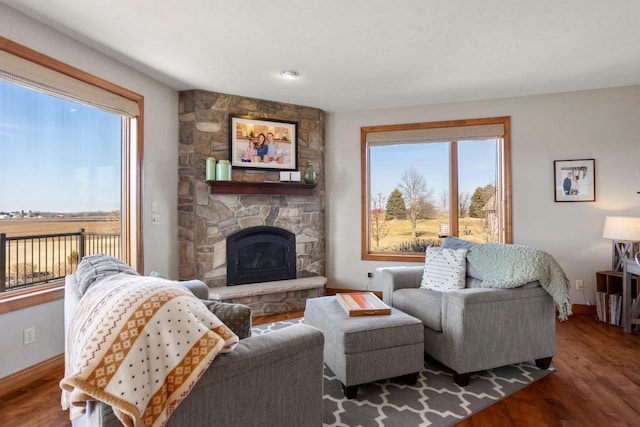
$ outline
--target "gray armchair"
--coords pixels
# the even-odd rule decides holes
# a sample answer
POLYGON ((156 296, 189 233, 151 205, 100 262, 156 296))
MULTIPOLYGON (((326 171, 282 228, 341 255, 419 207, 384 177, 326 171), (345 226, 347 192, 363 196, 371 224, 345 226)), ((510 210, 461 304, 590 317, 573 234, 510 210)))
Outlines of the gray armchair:
MULTIPOLYGON (((299 427, 300 426, 322 426, 323 351, 324 337, 320 331, 308 325, 296 325, 266 334, 242 339, 232 352, 218 355, 188 395, 179 405, 168 420, 167 426, 185 427, 212 426, 262 426, 266 425, 299 427)), ((92 401, 87 404, 87 414, 73 421, 73 426, 94 426, 114 427, 122 425, 108 404, 92 401)), ((65 336, 73 312, 81 297, 75 275, 66 276, 65 300, 65 336)), ((208 289, 198 289, 205 284, 188 283, 189 288, 199 297, 208 296, 208 289)), ((217 314, 226 312, 221 309, 217 314)), ((218 316, 224 323, 224 317, 218 316)))
POLYGON ((537 366, 544 369, 548 368, 555 353, 555 308, 553 300, 536 282, 512 289, 497 289, 473 287, 481 282, 477 279, 467 276, 467 288, 443 293, 420 288, 424 266, 387 268, 382 271, 385 303, 423 321, 425 353, 453 370, 455 383, 461 386, 468 385, 470 373, 526 361, 535 361, 537 366))

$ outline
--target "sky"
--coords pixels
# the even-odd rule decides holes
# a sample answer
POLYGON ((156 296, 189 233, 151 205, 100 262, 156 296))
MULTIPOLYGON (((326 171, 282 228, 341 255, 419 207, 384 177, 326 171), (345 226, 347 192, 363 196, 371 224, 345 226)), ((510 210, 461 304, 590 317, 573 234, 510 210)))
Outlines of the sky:
MULTIPOLYGON (((433 191, 434 202, 439 202, 442 190, 448 190, 449 182, 449 149, 447 143, 430 143, 408 144, 379 146, 370 150, 370 171, 371 195, 375 197, 379 193, 388 198, 391 192, 400 185, 402 173, 409 168, 413 168, 424 177, 427 187, 433 191)), ((477 187, 484 186, 490 183, 495 183, 496 171, 496 140, 487 140, 485 141, 462 141, 458 143, 459 193, 466 192, 471 196, 477 187)))
POLYGON ((17 85, 0 80, 0 212, 37 211, 70 213, 88 211, 112 211, 120 208, 121 182, 121 116, 58 98, 17 85))

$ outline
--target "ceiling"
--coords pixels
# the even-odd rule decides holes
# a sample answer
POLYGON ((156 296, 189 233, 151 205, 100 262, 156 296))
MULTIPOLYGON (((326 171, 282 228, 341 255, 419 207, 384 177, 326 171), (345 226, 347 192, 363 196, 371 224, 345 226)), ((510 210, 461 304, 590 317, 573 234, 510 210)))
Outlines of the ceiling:
POLYGON ((8 5, 178 90, 200 89, 322 108, 329 112, 364 110, 549 93, 640 84, 640 1, 632 0, 603 1, 599 0, 397 0, 132 0, 0 0, 8 5), (296 70, 301 74, 299 80, 285 81, 278 76, 282 70, 296 70))

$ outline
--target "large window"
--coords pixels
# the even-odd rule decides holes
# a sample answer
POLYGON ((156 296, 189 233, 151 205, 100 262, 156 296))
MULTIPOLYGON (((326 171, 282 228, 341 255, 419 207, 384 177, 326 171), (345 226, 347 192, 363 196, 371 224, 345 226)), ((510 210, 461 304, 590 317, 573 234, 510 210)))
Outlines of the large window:
POLYGON ((456 236, 476 242, 511 242, 510 173, 510 121, 508 117, 365 127, 361 129, 363 197, 362 204, 362 258, 371 260, 418 261, 423 259, 426 246, 439 246, 445 236, 456 236))
POLYGON ((107 253, 122 259, 139 269, 143 268, 139 226, 139 191, 141 151, 142 97, 4 39, 0 38, 0 150, 2 162, 0 169, 0 305, 0 313, 32 304, 23 302, 17 305, 6 303, 39 295, 31 301, 43 302, 42 294, 51 291, 48 300, 60 297, 58 290, 65 275, 74 272, 80 257, 94 253, 107 253))

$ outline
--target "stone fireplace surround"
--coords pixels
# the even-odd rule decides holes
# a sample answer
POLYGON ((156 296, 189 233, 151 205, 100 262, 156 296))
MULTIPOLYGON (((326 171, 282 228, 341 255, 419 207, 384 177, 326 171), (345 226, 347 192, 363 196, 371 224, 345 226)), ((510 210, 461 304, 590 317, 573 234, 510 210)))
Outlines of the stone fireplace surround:
MULTIPOLYGON (((319 109, 199 90, 192 90, 179 93, 179 121, 180 125, 178 167, 179 172, 178 193, 178 210, 179 276, 181 280, 200 279, 211 288, 211 296, 227 301, 238 302, 251 306, 255 315, 303 309, 306 298, 323 295, 325 283, 325 241, 324 218, 325 195, 324 170, 324 137, 325 119, 324 112, 319 109), (317 185, 311 195, 251 194, 211 194, 205 179, 205 158, 228 159, 229 141, 229 115, 245 115, 260 118, 285 120, 298 122, 298 168, 301 172, 307 161, 311 161, 317 173, 317 185), (292 280, 246 285, 226 286, 226 237, 237 231, 259 225, 281 227, 295 234, 297 278, 292 280)), ((243 182, 279 182, 279 171, 233 168, 232 180, 243 182)))

